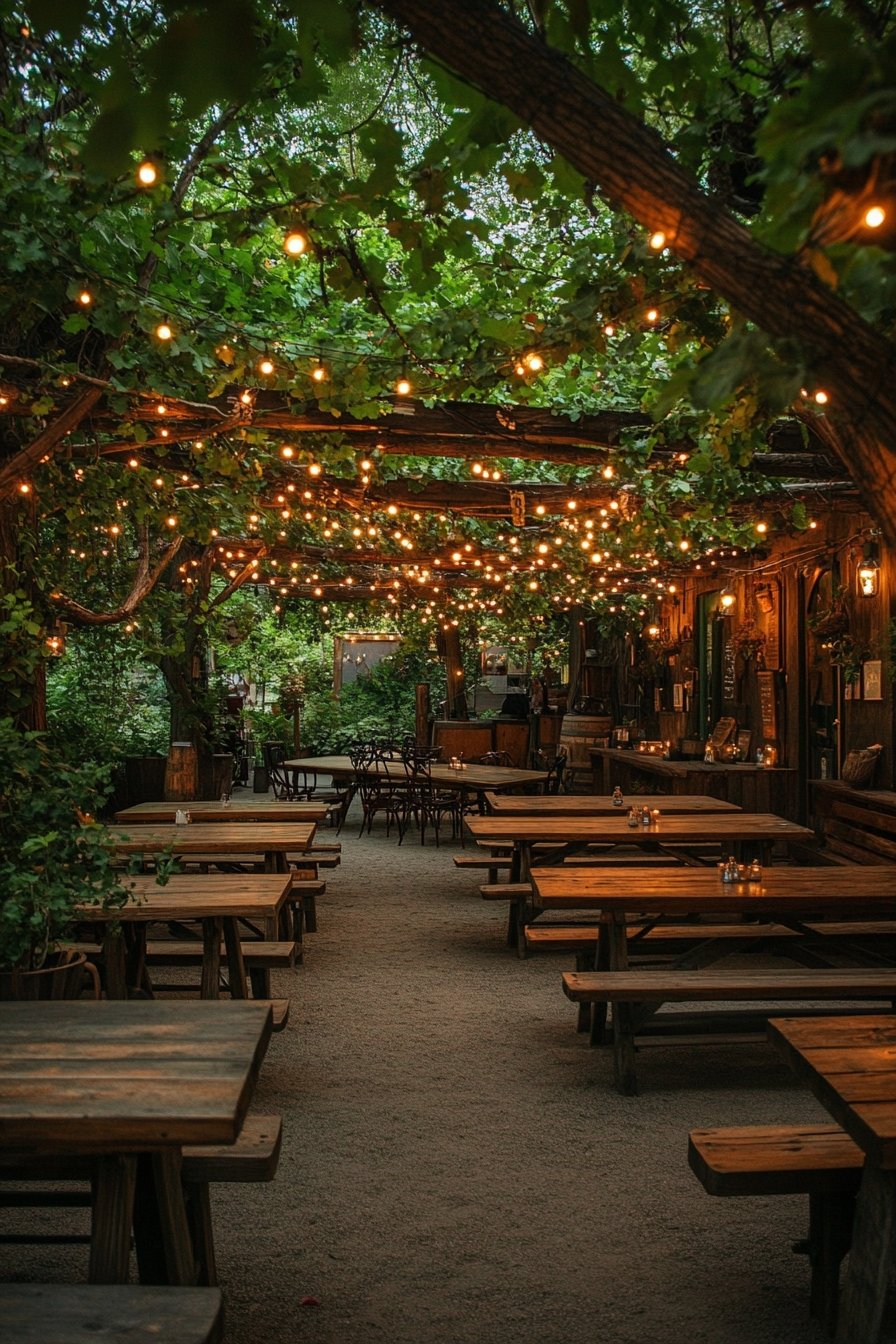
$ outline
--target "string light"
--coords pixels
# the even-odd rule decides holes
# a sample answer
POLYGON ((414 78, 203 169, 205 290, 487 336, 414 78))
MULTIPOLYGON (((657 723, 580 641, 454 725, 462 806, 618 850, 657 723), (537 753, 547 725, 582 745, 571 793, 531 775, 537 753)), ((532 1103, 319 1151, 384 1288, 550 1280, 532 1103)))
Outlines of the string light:
POLYGON ((542 356, 536 352, 529 352, 524 357, 523 362, 528 369, 532 372, 540 372, 544 367, 544 360, 542 356))
POLYGON ((318 383, 326 380, 327 374, 326 369, 322 362, 318 362, 311 372, 312 379, 318 383))
POLYGON ((650 308, 645 314, 645 320, 651 324, 655 324, 659 319, 659 311, 655 308, 650 308))
POLYGON ((174 333, 170 325, 166 322, 162 322, 156 327, 155 332, 156 337, 161 341, 166 342, 172 340, 174 333))
POLYGON ((408 396, 412 390, 412 385, 406 376, 402 375, 395 383, 395 391, 399 396, 408 396))
POLYGON ((267 356, 263 356, 258 362, 257 367, 259 374, 266 377, 272 375, 275 369, 274 362, 267 356))
POLYGON ((881 207, 876 205, 871 207, 865 212, 864 219, 864 224, 871 229, 877 229, 885 222, 886 216, 886 211, 881 207))
POLYGON ((85 307, 90 306, 93 301, 93 297, 90 291, 85 288, 79 292, 77 298, 79 304, 85 307))
POLYGON ((147 158, 142 161, 138 166, 136 172, 136 180, 141 187, 149 187, 155 185, 159 179, 159 172, 157 166, 152 160, 147 158))
POLYGON ((661 251, 665 248, 667 240, 666 235, 663 231, 659 230, 651 235, 649 239, 649 246, 652 250, 661 251))
POLYGON ((308 248, 308 238, 304 233, 296 229, 291 229, 286 234, 283 241, 283 249, 289 256, 294 257, 301 256, 308 248))

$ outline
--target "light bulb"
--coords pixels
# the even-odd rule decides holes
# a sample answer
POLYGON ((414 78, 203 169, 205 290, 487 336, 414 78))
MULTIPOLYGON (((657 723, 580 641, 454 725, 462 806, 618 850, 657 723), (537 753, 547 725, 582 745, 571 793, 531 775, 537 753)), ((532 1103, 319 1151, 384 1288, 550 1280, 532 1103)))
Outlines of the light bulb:
POLYGON ((280 451, 283 458, 288 460, 294 456, 294 449, 288 445, 284 445, 280 451))
POLYGON ((311 376, 314 381, 321 382, 326 379, 326 370, 322 364, 318 364, 312 371, 311 376))
POLYGON ((645 320, 649 323, 656 323, 659 318, 659 310, 652 308, 645 313, 645 320))
POLYGON ((268 357, 264 357, 259 360, 257 367, 259 373, 263 376, 270 376, 274 371, 275 366, 272 360, 268 357))
POLYGON ((173 337, 173 331, 168 323, 164 322, 159 324, 155 330, 155 333, 158 339, 164 342, 170 341, 173 337))
POLYGON ((90 291, 85 289, 78 294, 78 302, 83 306, 88 306, 93 302, 93 297, 90 291))
POLYGON ((307 250, 308 244, 308 240, 305 234, 298 230, 293 229, 287 232, 283 241, 283 249, 290 256, 300 256, 307 250))
POLYGON ((395 383, 395 392, 401 396, 406 396, 412 391, 411 384, 407 378, 403 376, 395 383))
POLYGON ((616 329, 613 324, 607 323, 603 329, 604 333, 607 337, 611 337, 615 335, 616 329))
POLYGON ((658 230, 651 235, 649 239, 649 245, 652 250, 661 251, 666 245, 666 234, 662 231, 658 230))
POLYGON ((139 165, 136 171, 136 178, 139 185, 144 187, 148 187, 156 184, 159 178, 159 173, 155 164, 149 159, 145 159, 139 165))
POLYGON ((886 212, 881 206, 872 206, 866 212, 864 216, 864 223, 868 228, 875 229, 879 228, 884 222, 886 218, 886 212))
POLYGON ((541 371, 544 367, 544 360, 542 356, 536 352, 530 352, 524 358, 524 362, 530 371, 535 372, 541 371))
POLYGON ((311 463, 308 467, 308 471, 309 475, 316 477, 320 475, 322 471, 321 465, 317 463, 311 463))

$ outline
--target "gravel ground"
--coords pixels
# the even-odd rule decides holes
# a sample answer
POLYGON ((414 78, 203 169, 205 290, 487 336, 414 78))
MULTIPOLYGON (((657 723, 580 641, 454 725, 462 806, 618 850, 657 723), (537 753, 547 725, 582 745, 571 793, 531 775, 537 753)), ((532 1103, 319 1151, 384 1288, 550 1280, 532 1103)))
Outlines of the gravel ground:
MULTIPOLYGON (((357 838, 357 819, 343 830, 343 864, 331 874, 302 969, 275 975, 274 993, 292 998, 291 1022, 271 1043, 253 1109, 283 1114, 285 1141, 278 1175, 271 1185, 218 1187, 213 1193, 220 1279, 227 1299, 227 1344, 429 1344, 567 1344, 572 1338, 618 1344, 819 1344, 826 1336, 808 1317, 808 1264, 789 1249, 806 1232, 807 1200, 791 1197, 725 1200, 708 1197, 686 1166, 687 1131, 697 1125, 814 1121, 823 1113, 767 1046, 652 1048, 639 1054, 640 1096, 621 1098, 612 1088, 612 1061, 574 1031, 575 1009, 560 993, 561 957, 518 960, 504 944, 504 908, 479 899, 476 875, 453 868, 454 844, 421 847, 412 833, 400 848, 378 818, 372 837, 357 838)), ((75 1279, 83 1276, 85 1248, 0 1247, 0 1278, 75 1279)), ((56 1212, 15 1218, 57 1219, 56 1212)))

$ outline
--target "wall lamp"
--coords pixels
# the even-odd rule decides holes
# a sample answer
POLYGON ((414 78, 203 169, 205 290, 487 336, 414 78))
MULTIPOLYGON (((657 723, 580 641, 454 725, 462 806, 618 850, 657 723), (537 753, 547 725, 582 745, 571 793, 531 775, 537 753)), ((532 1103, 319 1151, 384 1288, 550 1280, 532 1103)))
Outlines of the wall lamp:
POLYGON ((878 545, 874 542, 867 542, 864 547, 862 557, 857 568, 857 582, 859 595, 863 597, 873 597, 877 595, 879 590, 880 569, 878 545))

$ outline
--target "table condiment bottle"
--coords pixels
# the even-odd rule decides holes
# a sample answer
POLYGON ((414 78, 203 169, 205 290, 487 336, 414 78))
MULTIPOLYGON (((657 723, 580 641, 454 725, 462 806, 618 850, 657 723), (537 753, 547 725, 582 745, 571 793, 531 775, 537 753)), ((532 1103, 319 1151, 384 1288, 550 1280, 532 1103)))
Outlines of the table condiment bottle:
POLYGON ((632 806, 629 812, 627 822, 628 826, 632 828, 637 827, 639 820, 636 808, 632 806))
POLYGON ((733 883, 738 881, 738 865, 734 856, 730 855, 726 863, 723 873, 723 881, 733 883))
POLYGON ((759 858, 754 858, 751 862, 749 868, 749 882, 762 882, 762 870, 759 858))
POLYGON ((642 808, 641 815, 641 821, 644 826, 649 826, 651 822, 651 813, 649 808, 645 806, 642 808))
POLYGON ((613 790, 612 799, 612 804, 614 807, 621 808, 624 804, 624 800, 621 788, 617 785, 613 790))

